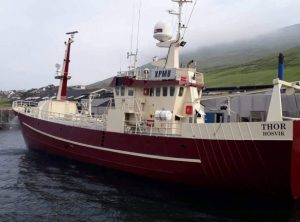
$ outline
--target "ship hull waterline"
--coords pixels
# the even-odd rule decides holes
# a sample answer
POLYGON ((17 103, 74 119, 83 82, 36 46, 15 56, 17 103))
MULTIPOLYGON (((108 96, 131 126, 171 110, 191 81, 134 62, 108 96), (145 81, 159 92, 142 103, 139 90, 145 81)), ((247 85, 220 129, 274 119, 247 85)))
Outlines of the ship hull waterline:
POLYGON ((281 197, 288 197, 296 199, 300 196, 300 135, 300 122, 294 120, 294 136, 293 141, 227 141, 194 139, 175 137, 141 135, 117 133, 76 127, 34 118, 17 112, 24 138, 29 148, 95 165, 102 166, 139 175, 182 184, 212 189, 236 191, 240 192, 264 194, 281 197))

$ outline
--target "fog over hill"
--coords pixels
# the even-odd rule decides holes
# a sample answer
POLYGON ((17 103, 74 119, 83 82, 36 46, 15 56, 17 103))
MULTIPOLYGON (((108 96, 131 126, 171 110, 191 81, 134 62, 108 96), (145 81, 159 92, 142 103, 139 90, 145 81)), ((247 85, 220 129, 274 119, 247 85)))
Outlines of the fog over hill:
MULTIPOLYGON (((300 47, 300 23, 279 29, 267 34, 255 37, 255 38, 210 46, 204 47, 200 47, 188 52, 184 52, 181 57, 181 62, 183 66, 189 61, 193 59, 196 63, 198 69, 208 74, 216 70, 224 68, 246 64, 252 61, 258 60, 271 54, 276 54, 282 51, 292 48, 300 47)), ((100 88, 106 86, 111 82, 111 78, 91 84, 90 87, 95 88, 100 88)), ((141 67, 152 67, 149 63, 141 67)))
POLYGON ((258 36, 252 39, 233 42, 224 44, 220 44, 206 47, 198 48, 194 50, 183 54, 182 57, 182 62, 183 64, 192 59, 194 59, 197 63, 197 67, 204 71, 210 69, 219 68, 225 66, 231 65, 235 65, 263 57, 271 53, 278 52, 291 48, 298 47, 300 46, 300 23, 298 24, 282 28, 265 35, 258 36))

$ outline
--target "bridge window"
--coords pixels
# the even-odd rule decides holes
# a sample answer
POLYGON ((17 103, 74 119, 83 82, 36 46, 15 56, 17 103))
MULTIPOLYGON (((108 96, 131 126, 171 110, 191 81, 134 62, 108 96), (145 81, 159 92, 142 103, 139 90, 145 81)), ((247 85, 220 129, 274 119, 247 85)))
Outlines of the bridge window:
POLYGON ((121 96, 124 96, 125 94, 125 88, 123 87, 121 87, 121 96))
POLYGON ((150 88, 150 93, 149 93, 151 97, 154 96, 154 88, 150 88))
POLYGON ((184 87, 180 87, 179 90, 178 96, 182 97, 181 96, 183 95, 184 91, 184 87))
POLYGON ((168 95, 168 87, 164 87, 162 88, 163 90, 163 95, 164 97, 168 95))
POLYGON ((132 89, 128 89, 128 96, 133 96, 134 94, 134 90, 132 89))
POLYGON ((119 91, 120 91, 118 86, 117 88, 116 86, 115 91, 116 96, 119 96, 119 91))
POLYGON ((170 92, 170 96, 174 96, 175 92, 175 87, 172 86, 169 88, 170 92))
POLYGON ((157 87, 156 90, 156 96, 159 97, 161 92, 161 88, 159 87, 157 87))

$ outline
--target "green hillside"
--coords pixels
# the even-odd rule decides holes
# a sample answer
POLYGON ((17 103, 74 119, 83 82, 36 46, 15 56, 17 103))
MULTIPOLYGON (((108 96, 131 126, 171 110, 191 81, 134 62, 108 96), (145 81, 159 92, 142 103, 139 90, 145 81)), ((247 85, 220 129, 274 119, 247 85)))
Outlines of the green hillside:
POLYGON ((185 64, 192 59, 197 62, 197 65, 203 69, 215 68, 217 67, 222 68, 222 67, 239 65, 257 59, 270 55, 272 53, 277 53, 291 48, 300 47, 300 24, 285 27, 274 31, 264 35, 261 35, 251 39, 237 41, 226 43, 199 48, 194 48, 194 50, 183 53, 181 59, 182 63, 185 64))
MULTIPOLYGON (((273 53, 265 57, 248 62, 237 65, 227 66, 220 68, 213 68, 201 70, 205 73, 205 83, 206 87, 227 86, 255 85, 266 84, 272 84, 272 80, 277 77, 278 53, 273 53)), ((287 81, 295 81, 300 80, 300 47, 284 50, 285 60, 285 70, 284 79, 287 81)))

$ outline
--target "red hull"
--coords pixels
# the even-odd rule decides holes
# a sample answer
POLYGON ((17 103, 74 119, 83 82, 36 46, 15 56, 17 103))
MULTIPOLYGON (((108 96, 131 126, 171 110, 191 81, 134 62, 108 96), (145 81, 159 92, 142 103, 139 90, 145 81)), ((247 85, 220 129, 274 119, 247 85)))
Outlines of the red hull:
POLYGON ((300 194, 300 122, 294 122, 294 141, 231 141, 193 139, 124 134, 80 128, 37 119, 18 113, 24 137, 28 147, 88 163, 104 166, 148 177, 196 186, 239 191, 263 193, 279 196, 286 196, 298 198, 300 194), (172 160, 156 158, 160 157, 173 158, 172 160), (129 155, 125 152, 142 155, 129 155), (183 161, 175 161, 176 157, 183 161), (98 149, 94 147, 101 147, 104 149, 98 149), (194 162, 188 160, 200 160, 194 162))

